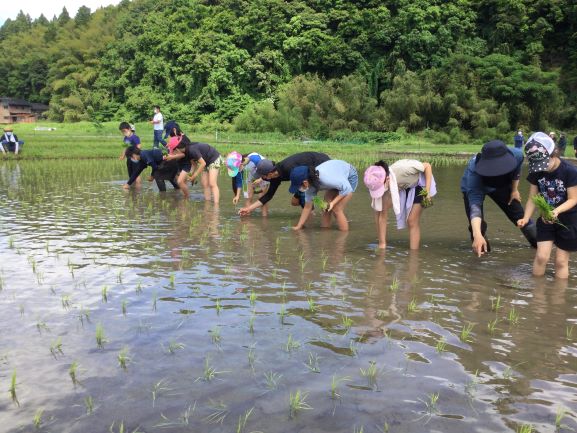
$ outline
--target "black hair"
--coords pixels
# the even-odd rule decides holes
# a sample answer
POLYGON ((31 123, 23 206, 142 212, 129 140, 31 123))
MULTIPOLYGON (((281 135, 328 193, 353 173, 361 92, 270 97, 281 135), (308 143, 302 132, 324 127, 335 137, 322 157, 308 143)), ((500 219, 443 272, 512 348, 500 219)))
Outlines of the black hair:
POLYGON ((387 163, 383 160, 379 160, 373 165, 378 166, 384 168, 387 175, 388 177, 389 173, 389 167, 387 163))
POLYGON ((160 106, 159 105, 155 105, 154 108, 160 110, 160 106))
POLYGON ((320 188, 319 172, 316 170, 314 166, 308 166, 308 172, 307 179, 310 185, 311 185, 317 190, 321 189, 320 188))
POLYGON ((170 134, 169 134, 171 137, 178 136, 182 135, 183 133, 179 126, 177 125, 178 126, 174 126, 170 132, 170 134))
POLYGON ((133 149, 132 150, 132 155, 140 155, 141 153, 141 149, 140 149, 136 147, 133 149))
POLYGON ((127 122, 121 122, 119 126, 119 130, 127 129, 131 130, 132 129, 130 124, 127 122))

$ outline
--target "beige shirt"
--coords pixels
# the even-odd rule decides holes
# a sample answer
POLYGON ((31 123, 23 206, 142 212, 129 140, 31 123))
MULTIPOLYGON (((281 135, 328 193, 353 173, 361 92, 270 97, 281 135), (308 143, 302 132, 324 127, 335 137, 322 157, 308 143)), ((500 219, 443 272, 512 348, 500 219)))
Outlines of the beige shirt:
POLYGON ((392 164, 389 169, 395 174, 399 190, 415 187, 418 183, 419 175, 424 172, 424 165, 420 161, 408 159, 401 159, 392 164))

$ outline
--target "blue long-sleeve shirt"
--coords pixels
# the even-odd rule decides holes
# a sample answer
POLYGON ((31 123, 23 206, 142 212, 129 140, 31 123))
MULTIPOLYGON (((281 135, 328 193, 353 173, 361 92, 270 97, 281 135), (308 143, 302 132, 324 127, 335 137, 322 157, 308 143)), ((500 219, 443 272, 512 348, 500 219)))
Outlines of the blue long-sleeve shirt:
MULTIPOLYGON (((482 214, 483 203, 486 195, 494 192, 497 188, 484 185, 482 177, 475 170, 476 155, 469 160, 469 161, 461 180, 461 190, 467 197, 470 207, 470 213, 469 218, 480 217, 482 214)), ((513 148, 507 148, 515 157, 517 161, 517 166, 511 177, 511 181, 520 179, 521 168, 524 158, 523 153, 521 149, 513 148)))
POLYGON ((128 182, 127 181, 128 185, 132 185, 134 182, 142 172, 145 169, 149 166, 152 168, 152 173, 153 177, 158 166, 163 160, 163 155, 161 149, 153 149, 151 150, 145 150, 141 151, 140 155, 140 159, 128 182))

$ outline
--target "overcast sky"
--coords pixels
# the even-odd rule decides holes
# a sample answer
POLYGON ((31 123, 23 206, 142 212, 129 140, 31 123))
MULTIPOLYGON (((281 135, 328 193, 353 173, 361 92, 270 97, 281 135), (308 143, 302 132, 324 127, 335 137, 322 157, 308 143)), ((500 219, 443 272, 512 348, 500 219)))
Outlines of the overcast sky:
POLYGON ((88 7, 93 11, 102 6, 106 6, 112 4, 118 4, 121 0, 16 0, 0 0, 0 25, 8 18, 14 19, 21 9, 25 13, 30 15, 33 20, 43 14, 50 20, 55 14, 57 17, 65 6, 71 17, 74 17, 79 7, 84 6, 88 7))

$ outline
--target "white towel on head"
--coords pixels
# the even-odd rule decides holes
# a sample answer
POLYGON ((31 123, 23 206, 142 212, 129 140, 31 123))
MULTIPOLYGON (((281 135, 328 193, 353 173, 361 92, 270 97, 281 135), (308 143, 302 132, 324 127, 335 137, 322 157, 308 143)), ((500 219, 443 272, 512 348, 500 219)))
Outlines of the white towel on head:
MULTIPOLYGON (((390 191, 393 206, 393 210, 396 216, 400 211, 400 207, 399 192, 397 182, 394 174, 391 170, 388 175, 389 183, 388 191, 390 191)), ((379 212, 383 210, 383 201, 384 195, 376 199, 373 198, 371 205, 374 210, 379 212)), ((387 190, 385 190, 386 195, 387 190)))

